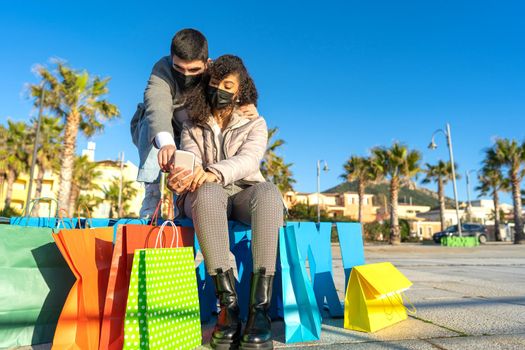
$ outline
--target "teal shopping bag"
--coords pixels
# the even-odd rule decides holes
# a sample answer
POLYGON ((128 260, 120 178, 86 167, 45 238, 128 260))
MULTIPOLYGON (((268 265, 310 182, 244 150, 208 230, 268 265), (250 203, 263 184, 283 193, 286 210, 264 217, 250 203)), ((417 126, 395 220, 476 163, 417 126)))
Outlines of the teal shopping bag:
MULTIPOLYGON (((133 260, 124 327, 124 349, 193 349, 201 344, 202 340, 198 294, 193 251, 193 247, 169 248, 139 249, 135 251, 133 260)), ((162 225, 157 238, 156 248, 162 241, 162 233, 167 224, 171 224, 174 231, 176 228, 172 221, 167 221, 162 225)))
POLYGON ((58 319, 63 305, 75 279, 68 266, 55 244, 51 235, 52 229, 48 228, 19 226, 13 225, 0 225, 0 348, 5 347, 9 348, 35 344, 48 343, 52 341, 58 319))
POLYGON ((313 341, 319 340, 321 335, 321 317, 312 285, 307 275, 306 269, 298 249, 294 226, 288 225, 280 230, 279 243, 279 247, 282 276, 282 283, 283 313, 285 325, 285 343, 291 343, 313 341))

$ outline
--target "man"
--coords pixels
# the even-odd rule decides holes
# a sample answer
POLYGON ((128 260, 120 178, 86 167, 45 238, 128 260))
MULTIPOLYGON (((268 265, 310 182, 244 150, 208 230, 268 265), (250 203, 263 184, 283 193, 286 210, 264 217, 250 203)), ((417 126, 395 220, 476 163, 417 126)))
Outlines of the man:
MULTIPOLYGON (((163 57, 154 65, 144 93, 144 103, 139 104, 131 122, 131 132, 133 141, 139 150, 140 163, 137 181, 145 183, 145 195, 139 215, 146 218, 152 216, 161 197, 160 180, 160 171, 168 172, 175 152, 179 145, 183 122, 188 118, 184 106, 184 96, 186 92, 198 84, 211 61, 208 57, 208 44, 204 35, 195 29, 183 29, 175 34, 171 43, 170 56, 163 57)), ((249 105, 240 108, 246 118, 252 119, 258 116, 255 106, 249 105)))

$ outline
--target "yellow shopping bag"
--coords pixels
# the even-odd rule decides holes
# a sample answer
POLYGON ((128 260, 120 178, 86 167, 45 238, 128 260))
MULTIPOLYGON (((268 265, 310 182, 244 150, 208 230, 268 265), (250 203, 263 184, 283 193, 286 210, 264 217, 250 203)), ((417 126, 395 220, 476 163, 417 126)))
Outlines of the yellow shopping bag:
MULTIPOLYGON (((355 266, 352 270, 345 298, 344 323, 344 327, 347 329, 365 332, 374 332, 406 319, 407 317, 407 310, 403 302, 403 292, 407 290, 412 284, 406 277, 389 262, 355 266)), ((415 310, 409 310, 410 313, 415 312, 415 310)))

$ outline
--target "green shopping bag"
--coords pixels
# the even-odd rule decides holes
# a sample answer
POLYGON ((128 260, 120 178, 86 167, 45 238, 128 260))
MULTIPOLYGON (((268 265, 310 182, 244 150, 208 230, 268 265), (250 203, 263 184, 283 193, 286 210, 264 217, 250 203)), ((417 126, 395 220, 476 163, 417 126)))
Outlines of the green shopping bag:
POLYGON ((70 289, 75 281, 74 277, 52 238, 52 229, 39 227, 29 227, 10 225, 0 225, 0 348, 6 348, 52 342, 58 318, 70 289))
POLYGON ((172 221, 165 221, 160 229, 154 249, 136 249, 134 255, 126 311, 124 330, 124 349, 193 349, 201 344, 202 340, 198 294, 193 251, 193 247, 162 248, 162 234, 167 224, 172 226, 173 232, 172 247, 175 239, 176 227, 172 221))

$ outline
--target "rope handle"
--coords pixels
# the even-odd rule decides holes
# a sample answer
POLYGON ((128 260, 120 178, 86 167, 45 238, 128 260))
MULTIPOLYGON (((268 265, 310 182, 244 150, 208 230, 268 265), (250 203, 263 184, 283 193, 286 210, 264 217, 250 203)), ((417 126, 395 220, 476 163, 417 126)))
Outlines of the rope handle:
MULTIPOLYGON (((57 213, 58 218, 57 219, 57 224, 56 229, 60 229, 60 225, 62 222, 64 230, 65 229, 67 229, 65 222, 64 215, 63 217, 62 213, 65 213, 66 216, 68 216, 68 213, 66 209, 62 208, 60 208, 57 213)), ((74 225, 72 220, 70 217, 70 222, 71 228, 74 228, 74 225)))
POLYGON ((417 309, 411 301, 409 297, 403 292, 396 293, 398 296, 401 302, 409 314, 414 315, 418 314, 417 313, 417 309), (404 305, 404 302, 405 300, 410 307, 410 308, 404 305))
POLYGON ((389 298, 393 297, 395 300, 397 302, 403 306, 409 314, 414 315, 418 314, 417 313, 417 309, 416 308, 408 297, 403 291, 399 292, 397 292, 392 295, 387 295, 387 297, 390 301, 392 305, 393 304, 391 299, 389 298), (408 304, 409 304, 410 308, 404 304, 405 299, 408 304))
MULTIPOLYGON (((160 248, 164 248, 162 245, 162 235, 164 232, 165 227, 169 224, 171 225, 173 233, 172 241, 170 247, 171 248, 173 248, 173 246, 175 239, 176 234, 177 234, 179 238, 181 236, 180 231, 180 230, 171 220, 167 220, 161 225, 158 233, 157 236, 155 244, 155 250, 158 246, 160 242, 160 248)), ((179 248, 179 241, 177 238, 177 244, 176 248, 179 248)))
POLYGON ((86 211, 86 219, 84 227, 85 230, 89 225, 89 228, 93 228, 92 216, 91 215, 89 208, 84 204, 80 204, 77 209, 77 217, 79 225, 79 228, 83 228, 81 227, 80 212, 80 208, 84 208, 86 211))
POLYGON ((167 197, 160 200, 159 201, 157 205, 154 213, 151 219, 150 227, 151 225, 152 227, 154 222, 156 226, 158 221, 158 220, 162 215, 161 208, 162 204, 164 204, 167 200, 168 208, 169 206, 168 217, 170 217, 170 218, 174 216, 174 209, 169 197, 167 197))
MULTIPOLYGON (((26 219, 26 225, 24 226, 28 226, 29 220, 29 219, 34 208, 41 200, 47 200, 55 202, 57 206, 57 211, 55 214, 55 219, 58 215, 58 202, 56 199, 49 197, 39 197, 29 201, 26 205, 26 210, 25 214, 22 218, 22 219, 26 219)), ((50 205, 49 210, 48 219, 51 219, 51 207, 50 205)))

